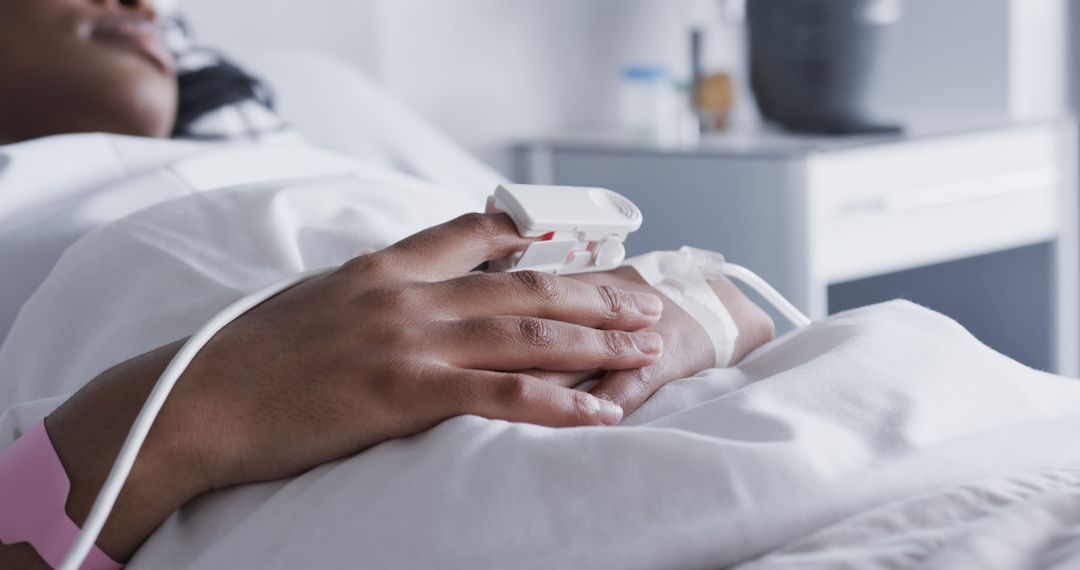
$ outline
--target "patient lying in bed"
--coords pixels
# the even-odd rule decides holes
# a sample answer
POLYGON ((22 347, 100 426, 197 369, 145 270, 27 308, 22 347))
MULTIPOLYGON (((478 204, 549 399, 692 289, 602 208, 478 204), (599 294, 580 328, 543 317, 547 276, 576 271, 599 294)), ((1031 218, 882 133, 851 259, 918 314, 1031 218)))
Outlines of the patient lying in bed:
MULTIPOLYGON (((317 256, 345 265, 336 273, 281 295, 223 333, 190 370, 159 423, 132 482, 145 481, 148 489, 174 489, 173 493, 126 492, 100 543, 115 559, 126 559, 154 528, 181 504, 210 489, 292 476, 323 463, 348 456, 390 439, 412 435, 451 417, 466 414, 553 426, 615 425, 667 382, 699 372, 714 360, 713 349, 694 320, 653 293, 630 271, 571 280, 530 273, 494 276, 470 272, 473 267, 528 246, 502 215, 469 215, 418 234, 387 249, 356 258, 328 255, 325 243, 317 256), (598 381, 590 393, 572 389, 591 378, 598 381)), ((14 142, 73 132, 102 131, 158 138, 172 130, 177 114, 175 64, 152 26, 153 8, 144 2, 110 5, 74 2, 64 6, 19 2, 6 17, 0 75, 14 78, 0 96, 0 140, 14 142)), ((85 388, 49 416, 47 428, 74 485, 67 508, 79 522, 135 409, 185 333, 136 352, 126 352, 102 329, 69 337, 95 365, 64 349, 67 370, 111 370, 98 376, 49 375, 39 332, 49 328, 34 307, 50 304, 48 289, 65 282, 63 261, 23 310, 5 343, 4 407, 85 388)), ((417 218, 429 225, 482 205, 447 196, 440 210, 430 201, 395 204, 397 209, 428 209, 423 215, 398 219, 372 195, 371 210, 391 222, 368 246, 383 246, 417 228, 417 218)), ((728 282, 718 281, 714 287, 742 322, 735 353, 740 358, 772 336, 769 319, 728 282)), ((154 274, 128 252, 110 251, 136 273, 111 293, 132 302, 140 274, 154 274)), ((147 307, 114 308, 113 314, 155 319, 147 307)), ((208 244, 239 264, 240 252, 221 241, 208 244)), ((320 208, 348 213, 342 200, 319 201, 320 208)), ((393 184, 365 184, 365 192, 393 192, 393 184)), ((161 165, 183 178, 184 166, 174 162, 161 165)), ((68 322, 90 322, 77 306, 68 322)), ((127 334, 155 336, 145 328, 132 327, 127 334)), ((65 334, 47 333, 54 350, 65 334)), ((231 218, 235 235, 250 230, 231 218)), ((255 163, 264 166, 274 159, 256 154, 255 163)), ((296 147, 288 154, 295 162, 305 155, 296 147)), ((20 552, 13 544, 1 551, 14 557, 20 552)), ((92 205, 101 197, 90 192, 83 198, 92 205)), ((83 280, 79 296, 93 291, 83 280)), ((206 286, 194 295, 216 293, 206 286)), ((254 266, 272 272, 270 262, 254 266)))
MULTIPOLYGON (((722 567, 785 548, 758 565, 797 566, 817 557, 854 568, 944 556, 941 535, 962 545, 992 512, 973 506, 969 494, 992 493, 996 507, 1040 512, 1076 484, 1067 469, 1079 459, 1071 446, 1058 444, 1080 428, 1080 387, 1071 381, 1028 370, 984 347, 955 323, 924 309, 901 302, 838 316, 758 350, 736 368, 708 371, 660 390, 614 428, 555 429, 470 415, 449 420, 415 437, 394 440, 290 478, 223 489, 189 502, 152 535, 131 561, 132 568, 305 567, 722 567), (915 496, 935 519, 957 521, 929 538, 919 515, 901 519, 872 509, 915 496), (890 539, 863 551, 852 537, 869 534, 883 523, 895 530, 890 539), (1021 493, 980 478, 1006 476, 1021 493), (847 528, 825 527, 859 514, 847 528), (802 544, 797 540, 820 529, 823 534, 802 544), (947 489, 963 482, 975 490, 947 489)), ((425 225, 448 208, 446 192, 384 171, 362 169, 353 176, 298 183, 278 182, 195 193, 144 210, 94 231, 69 249, 24 309, 0 356, 0 367, 17 380, 13 400, 48 399, 13 408, 0 423, 0 433, 10 438, 42 418, 99 370, 190 333, 225 303, 279 276, 349 258, 357 249, 378 248, 399 225, 425 225)), ((173 401, 174 449, 220 442, 221 419, 186 419, 187 408, 256 425, 248 441, 261 449, 234 465, 247 468, 256 456, 271 458, 261 469, 293 469, 305 456, 294 445, 320 453, 342 434, 360 438, 343 406, 390 411, 387 388, 431 406, 452 405, 457 396, 436 383, 373 386, 357 379, 338 392, 315 344, 341 345, 341 334, 309 328, 310 319, 336 308, 331 290, 311 287, 275 301, 211 350, 229 367, 225 375, 191 375, 182 382, 197 395, 201 384, 213 408, 190 394, 173 401), (285 325, 260 341, 259 323, 285 325), (298 298, 307 304, 308 318, 288 308, 298 298), (312 343, 296 351, 282 348, 296 342, 312 343), (259 391, 262 382, 275 382, 269 394, 259 391), (253 345, 270 351, 251 358, 253 345)), ((53 415, 61 417, 81 401, 94 412, 141 393, 163 364, 154 352, 109 372, 53 415)), ((410 300, 395 294, 363 316, 344 308, 337 329, 368 336, 389 306, 410 300)), ((127 423, 96 414, 106 426, 76 439, 125 430, 127 423)), ((439 338, 432 333, 406 351, 406 357, 428 354, 439 338)), ((359 296, 372 280, 351 277, 347 287, 359 296)), ((415 325, 433 322, 434 306, 426 304, 415 325)), ((267 152, 262 148, 229 151, 233 163, 245 152, 267 152)), ((367 343, 360 338, 341 349, 362 351, 367 343)), ((1031 544, 1046 534, 1041 534, 1013 535, 1031 544)), ((180 467, 203 465, 182 453, 180 467)), ((136 513, 148 513, 154 502, 142 499, 136 513)), ((517 414, 552 409, 544 403, 517 414)), ((437 259, 416 271, 438 270, 437 259)))
MULTIPOLYGON (((445 220, 481 207, 486 188, 446 188, 296 143, 208 146, 145 140, 148 158, 122 179, 68 193, 66 215, 100 225, 66 249, 23 307, 0 351, 1 449, 42 419, 73 484, 67 513, 81 522, 143 398, 182 340, 221 307, 261 285, 309 268, 341 264, 339 271, 280 295, 225 330, 196 362, 171 399, 99 544, 108 555, 143 568, 450 567, 714 568, 749 561, 864 510, 980 478, 1070 467, 1079 453, 1053 444, 1080 428, 1080 388, 1066 380, 1030 371, 988 350, 946 318, 902 302, 843 315, 772 343, 769 318, 726 280, 712 286, 740 326, 735 369, 712 370, 713 346, 696 321, 625 270, 573 279, 475 273, 473 267, 528 245, 503 217, 472 215, 445 220), (111 210, 117 198, 145 197, 138 208, 111 210)), ((0 75, 9 77, 35 56, 34 68, 52 70, 0 92, 0 138, 13 143, 68 132, 101 131, 156 138, 171 130, 176 81, 169 59, 128 45, 107 26, 154 16, 139 0, 123 4, 18 2, 1 26, 0 75), (72 102, 61 111, 42 104, 60 81, 72 102), (95 77, 56 72, 71 60, 99 71, 95 77), (73 19, 100 32, 68 38, 73 19)), ((8 177, 61 142, 99 148, 101 135, 11 145, 8 177)), ((941 544, 923 540, 911 524, 907 550, 881 549, 866 556, 883 567, 929 555, 941 544)), ((42 564, 27 545, 0 545, 0 567, 42 564)), ((112 150, 133 141, 105 137, 112 150)), ((778 553, 777 565, 799 554, 778 553)), ((825 551, 840 540, 813 543, 825 551)))

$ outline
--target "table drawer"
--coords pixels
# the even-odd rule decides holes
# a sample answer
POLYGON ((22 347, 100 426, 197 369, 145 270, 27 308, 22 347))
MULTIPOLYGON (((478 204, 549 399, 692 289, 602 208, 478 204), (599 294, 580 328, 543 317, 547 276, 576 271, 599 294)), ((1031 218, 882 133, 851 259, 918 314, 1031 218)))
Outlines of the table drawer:
POLYGON ((1034 129, 997 134, 924 141, 915 145, 875 147, 813 158, 808 168, 811 253, 819 263, 820 276, 831 282, 856 279, 1053 239, 1058 231, 1060 211, 1059 203, 1064 173, 1059 161, 1059 140, 1050 129, 1034 129))

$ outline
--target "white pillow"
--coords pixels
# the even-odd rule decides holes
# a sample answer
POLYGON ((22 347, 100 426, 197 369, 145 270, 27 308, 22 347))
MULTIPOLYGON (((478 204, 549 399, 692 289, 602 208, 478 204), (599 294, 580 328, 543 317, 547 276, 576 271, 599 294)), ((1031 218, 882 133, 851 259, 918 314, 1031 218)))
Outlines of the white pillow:
POLYGON ((505 177, 478 159, 354 66, 331 55, 314 51, 251 46, 234 50, 229 55, 270 84, 275 91, 278 110, 301 134, 317 146, 364 160, 388 165, 438 185, 472 191, 493 191, 495 186, 505 181, 505 177))

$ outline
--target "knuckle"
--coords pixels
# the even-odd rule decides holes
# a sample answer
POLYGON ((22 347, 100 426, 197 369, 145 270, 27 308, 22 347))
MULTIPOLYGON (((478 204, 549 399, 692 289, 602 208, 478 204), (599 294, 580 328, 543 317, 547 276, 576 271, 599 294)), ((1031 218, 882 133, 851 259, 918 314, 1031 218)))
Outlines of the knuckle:
POLYGON ((371 272, 377 272, 384 271, 387 267, 385 256, 377 253, 373 253, 354 258, 345 263, 342 268, 350 273, 357 273, 361 274, 371 272))
POLYGON ((458 341, 463 341, 468 344, 486 345, 493 342, 497 338, 503 337, 506 329, 496 319, 488 318, 482 318, 480 319, 472 319, 453 321, 451 324, 454 336, 458 341))
POLYGON ((572 395, 572 401, 574 416, 584 420, 588 420, 596 416, 597 410, 595 397, 583 392, 574 391, 572 395))
POLYGON ((443 388, 443 393, 440 399, 442 404, 451 415, 459 415, 469 413, 474 409, 474 406, 479 398, 477 388, 477 383, 466 379, 459 379, 440 383, 443 388))
POLYGON ((531 294, 545 301, 554 301, 558 299, 559 292, 555 277, 551 275, 534 271, 521 271, 513 274, 518 284, 531 294))
POLYGON ((412 306, 412 295, 405 288, 397 288, 383 287, 369 290, 364 293, 363 300, 365 305, 374 309, 392 313, 401 313, 410 310, 412 306))
POLYGON ((613 331, 601 333, 603 347, 607 354, 614 357, 621 356, 630 353, 634 348, 633 342, 629 334, 623 332, 613 331))
POLYGON ((650 394, 652 390, 652 377, 643 369, 629 371, 628 377, 629 391, 630 395, 635 396, 646 394, 650 394))
POLYGON ((504 380, 499 382, 496 389, 495 398, 499 406, 512 408, 527 403, 530 399, 532 387, 531 379, 525 375, 521 374, 508 375, 504 380))
POLYGON ((458 230, 476 238, 484 240, 492 240, 497 238, 500 234, 500 226, 492 216, 476 213, 470 213, 461 216, 452 222, 456 226, 458 230))
POLYGON ((398 244, 372 254, 365 255, 355 258, 349 262, 356 274, 359 283, 370 283, 376 280, 394 278, 400 271, 400 262, 403 251, 402 244, 398 244))
POLYGON ((600 294, 603 301, 606 313, 609 318, 615 318, 627 312, 629 308, 630 301, 626 292, 613 286, 603 285, 598 288, 600 294))
POLYGON ((535 318, 520 318, 517 324, 518 334, 523 342, 528 346, 534 348, 546 348, 552 346, 554 342, 553 333, 550 326, 543 320, 535 318))

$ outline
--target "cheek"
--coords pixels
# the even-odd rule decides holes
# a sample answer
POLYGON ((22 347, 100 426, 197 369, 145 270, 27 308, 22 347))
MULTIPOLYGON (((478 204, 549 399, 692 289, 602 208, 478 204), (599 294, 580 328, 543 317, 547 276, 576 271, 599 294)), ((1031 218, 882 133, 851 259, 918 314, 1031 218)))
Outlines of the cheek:
MULTIPOLYGON (((39 66, 3 76, 12 78, 9 88, 0 90, 0 135, 25 139, 54 134, 78 132, 105 132, 152 137, 165 137, 171 132, 177 105, 177 86, 174 78, 159 71, 150 64, 125 54, 95 54, 93 49, 83 49, 78 52, 44 61, 39 58, 39 66)), ((0 74, 4 64, 0 60, 0 74)))
POLYGON ((98 114, 106 127, 99 130, 152 137, 164 137, 170 133, 176 116, 178 93, 175 77, 163 73, 140 60, 116 63, 104 67, 91 77, 84 77, 86 89, 94 93, 86 100, 92 107, 91 112, 98 114))
POLYGON ((3 0, 4 14, 0 21, 0 85, 0 138, 26 138, 68 132, 103 131, 146 136, 165 136, 170 132, 175 118, 177 94, 175 78, 160 71, 141 55, 87 40, 83 28, 88 20, 87 10, 95 9, 84 0, 3 0))

